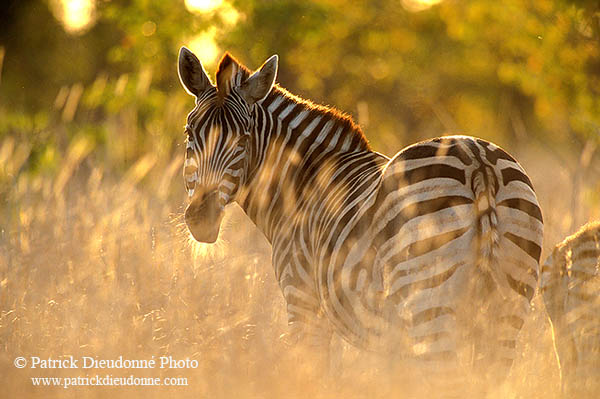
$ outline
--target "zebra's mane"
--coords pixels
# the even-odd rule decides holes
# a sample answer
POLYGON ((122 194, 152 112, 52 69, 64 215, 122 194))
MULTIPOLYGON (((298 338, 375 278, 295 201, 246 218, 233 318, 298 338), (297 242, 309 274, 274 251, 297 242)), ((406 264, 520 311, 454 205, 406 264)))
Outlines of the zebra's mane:
MULTIPOLYGON (((342 127, 342 131, 348 134, 353 134, 359 146, 367 150, 371 150, 369 144, 360 126, 355 123, 351 116, 332 107, 316 104, 291 93, 276 83, 271 92, 264 101, 271 97, 283 97, 286 102, 292 102, 300 105, 309 111, 317 113, 330 120, 334 121, 337 126, 342 127)), ((237 60, 227 51, 219 62, 216 74, 217 85, 217 89, 221 97, 226 96, 234 85, 238 85, 251 75, 251 71, 237 60)))
POLYGON ((356 139, 366 150, 370 150, 370 146, 367 139, 359 125, 355 123, 351 116, 332 107, 313 103, 312 101, 304 99, 291 93, 287 90, 278 84, 275 84, 271 92, 264 101, 265 101, 271 97, 283 97, 284 101, 291 102, 298 104, 310 111, 317 113, 330 120, 334 121, 336 125, 341 126, 343 131, 354 135, 356 139))

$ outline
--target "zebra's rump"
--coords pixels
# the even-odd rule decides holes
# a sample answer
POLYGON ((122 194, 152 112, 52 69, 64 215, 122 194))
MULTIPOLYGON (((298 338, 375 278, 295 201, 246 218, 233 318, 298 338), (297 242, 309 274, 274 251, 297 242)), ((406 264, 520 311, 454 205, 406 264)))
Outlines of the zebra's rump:
MULTIPOLYGON (((393 158, 385 169, 376 207, 376 222, 374 245, 378 248, 379 258, 391 268, 391 278, 397 275, 409 277, 406 283, 418 282, 422 284, 423 280, 419 275, 424 269, 413 265, 424 261, 437 270, 436 277, 441 272, 448 273, 449 279, 453 267, 457 268, 459 262, 466 264, 480 264, 481 257, 492 257, 495 264, 486 267, 501 269, 512 290, 530 300, 537 282, 543 224, 541 212, 531 182, 519 164, 499 147, 479 139, 462 136, 450 136, 422 142, 409 147, 393 158), (448 261, 454 252, 458 254, 457 262, 450 261, 445 268, 431 262, 436 256, 448 261), (484 248, 489 243, 481 241, 494 241, 491 248, 484 248)), ((394 295, 396 291, 392 280, 390 294, 394 295)), ((409 286, 396 284, 400 290, 409 286)))
MULTIPOLYGON (((365 266, 367 276, 379 276, 376 289, 386 299, 381 302, 381 313, 392 314, 396 320, 386 324, 388 329, 400 326, 418 343, 428 342, 427 356, 446 356, 450 350, 448 345, 440 344, 450 329, 460 336, 447 337, 449 342, 456 342, 478 329, 491 323, 502 324, 497 331, 507 330, 505 342, 512 340, 521 327, 537 283, 543 225, 541 213, 532 185, 522 168, 510 155, 491 143, 465 136, 450 136, 422 142, 406 148, 389 161, 383 172, 381 185, 369 211, 362 217, 371 219, 368 231, 360 237, 358 246, 373 254, 372 266, 365 266), (493 318, 488 310, 495 305, 493 318), (437 342, 440 350, 433 349, 437 342)), ((358 263, 352 258, 341 269, 358 263)), ((349 303, 346 307, 356 308, 357 304, 349 303)))

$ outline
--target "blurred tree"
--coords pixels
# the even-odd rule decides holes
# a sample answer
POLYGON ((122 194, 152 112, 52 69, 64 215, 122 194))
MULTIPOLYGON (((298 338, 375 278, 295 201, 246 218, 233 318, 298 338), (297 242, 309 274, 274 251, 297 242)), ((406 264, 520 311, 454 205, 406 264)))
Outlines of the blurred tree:
MULTIPOLYGON (((57 123, 73 120, 67 129, 67 138, 80 131, 77 124, 95 126, 86 130, 105 146, 125 139, 127 149, 112 148, 124 159, 134 158, 155 143, 147 138, 162 136, 163 150, 169 152, 181 138, 177 121, 192 103, 178 85, 175 65, 179 47, 186 44, 196 51, 211 74, 220 51, 227 49, 253 69, 275 52, 281 59, 279 82, 295 93, 352 113, 365 129, 375 148, 390 154, 411 142, 449 132, 464 132, 499 142, 538 139, 555 148, 580 151, 589 139, 600 144, 600 5, 592 0, 509 0, 501 2, 444 0, 431 7, 419 0, 344 1, 340 0, 181 0, 167 3, 147 0, 90 0, 95 6, 94 24, 76 33, 63 29, 55 17, 57 4, 68 5, 66 0, 8 0, 0 12, 0 45, 5 53, 0 84, 0 118, 18 110, 37 115, 57 109, 57 123), (73 95, 74 84, 83 89, 81 106, 65 110, 73 95), (122 126, 126 138, 110 136, 117 126, 122 126)), ((9 122, 0 122, 0 136, 7 133, 9 122)))
POLYGON ((358 102, 367 102, 370 114, 370 136, 378 148, 396 148, 421 138, 458 130, 502 142, 534 135, 555 145, 576 141, 579 148, 586 139, 600 140, 600 67, 599 4, 592 1, 565 2, 556 0, 491 2, 483 0, 465 2, 445 1, 434 7, 413 14, 402 7, 400 1, 352 2, 316 0, 308 2, 239 2, 239 8, 249 16, 247 23, 238 25, 236 31, 222 42, 256 64, 271 51, 283 52, 283 70, 293 71, 294 80, 290 83, 308 96, 334 103, 347 110, 356 111, 358 102), (256 39, 248 44, 248 36, 256 39))

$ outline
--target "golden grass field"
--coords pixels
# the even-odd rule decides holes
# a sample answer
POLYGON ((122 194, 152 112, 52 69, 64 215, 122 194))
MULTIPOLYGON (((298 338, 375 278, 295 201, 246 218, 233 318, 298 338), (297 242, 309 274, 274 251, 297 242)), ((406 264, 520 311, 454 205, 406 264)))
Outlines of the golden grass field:
MULTIPOLYGON (((121 177, 115 177, 86 157, 85 145, 72 145, 55 177, 17 173, 27 156, 10 137, 0 141, 0 167, 6 175, 13 176, 7 198, 0 198, 0 398, 188 397, 201 398, 283 398, 382 397, 392 392, 403 398, 410 389, 418 389, 419 382, 408 378, 407 370, 398 370, 374 356, 349 347, 337 337, 331 347, 339 367, 336 378, 317 378, 311 367, 311 353, 299 353, 287 343, 285 306, 272 271, 269 243, 237 207, 230 206, 218 242, 212 246, 192 244, 182 219, 185 197, 181 175, 182 156, 162 163, 143 157, 121 177), (13 361, 17 356, 61 359, 68 356, 81 357, 144 359, 163 356, 198 360, 198 368, 167 370, 87 370, 15 368, 13 361), (176 387, 34 387, 30 377, 72 377, 107 373, 116 376, 186 377, 189 385, 176 387)), ((599 176, 592 170, 583 179, 573 175, 573 169, 543 150, 535 148, 506 148, 519 159, 532 178, 544 212, 546 229, 543 259, 552 247, 589 218, 600 218, 597 198, 591 198, 599 176)), ((505 385, 498 389, 496 397, 531 397, 558 398, 558 370, 542 302, 536 297, 532 314, 521 336, 522 355, 505 385)), ((576 165, 579 155, 570 160, 576 165)))

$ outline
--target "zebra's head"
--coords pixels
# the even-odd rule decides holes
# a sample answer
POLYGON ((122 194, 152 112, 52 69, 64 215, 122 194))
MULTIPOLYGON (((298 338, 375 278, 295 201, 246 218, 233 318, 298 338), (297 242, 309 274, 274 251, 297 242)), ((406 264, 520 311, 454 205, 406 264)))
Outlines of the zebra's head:
POLYGON ((276 55, 268 59, 259 70, 252 74, 247 69, 228 54, 223 57, 219 65, 216 75, 217 85, 213 85, 197 57, 188 48, 182 47, 180 51, 178 69, 180 80, 187 92, 196 98, 196 106, 188 116, 186 125, 187 141, 184 169, 184 181, 191 201, 185 212, 185 221, 193 237, 198 241, 210 243, 217 240, 224 207, 235 199, 236 194, 246 179, 256 103, 268 95, 274 83, 277 71, 278 59, 276 55))

